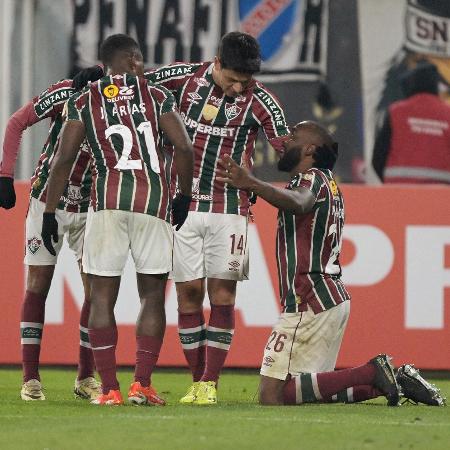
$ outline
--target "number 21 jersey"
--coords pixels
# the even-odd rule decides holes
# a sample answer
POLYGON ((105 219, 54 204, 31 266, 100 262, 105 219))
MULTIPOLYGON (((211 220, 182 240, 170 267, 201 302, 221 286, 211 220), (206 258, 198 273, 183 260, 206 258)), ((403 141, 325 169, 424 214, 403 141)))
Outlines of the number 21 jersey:
POLYGON ((116 209, 149 214, 167 221, 170 219, 170 209, 169 186, 165 155, 161 147, 161 131, 159 127, 159 117, 166 113, 176 111, 175 99, 169 91, 162 87, 154 86, 143 78, 125 74, 104 77, 72 97, 68 103, 67 120, 83 121, 86 129, 86 137, 92 156, 92 172, 93 184, 91 194, 91 204, 95 211, 106 209, 116 209))

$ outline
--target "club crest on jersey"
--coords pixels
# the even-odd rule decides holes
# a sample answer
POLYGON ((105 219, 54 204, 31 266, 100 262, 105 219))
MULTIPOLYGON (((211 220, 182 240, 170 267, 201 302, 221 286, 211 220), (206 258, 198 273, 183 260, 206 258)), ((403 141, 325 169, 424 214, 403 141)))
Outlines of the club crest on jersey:
POLYGON ((188 101, 194 104, 199 104, 199 103, 198 99, 199 101, 202 97, 196 92, 189 92, 188 95, 189 98, 188 101))
POLYGON ((195 84, 196 82, 198 86, 204 87, 209 86, 210 83, 205 79, 207 78, 201 77, 195 77, 194 80, 195 84))
POLYGON ((239 107, 235 104, 237 103, 228 103, 226 104, 225 105, 225 114, 228 120, 230 120, 230 121, 234 119, 239 115, 242 110, 243 109, 239 107))
POLYGON ((42 240, 37 238, 36 236, 31 237, 33 238, 27 239, 27 246, 30 252, 34 255, 40 248, 42 244, 42 240))

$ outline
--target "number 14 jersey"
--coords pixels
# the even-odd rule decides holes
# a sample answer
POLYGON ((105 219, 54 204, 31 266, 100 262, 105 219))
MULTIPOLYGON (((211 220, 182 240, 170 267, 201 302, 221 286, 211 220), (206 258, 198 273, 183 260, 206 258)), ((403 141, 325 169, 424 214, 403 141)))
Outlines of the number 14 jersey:
POLYGON ((67 120, 83 121, 86 129, 86 137, 92 156, 92 179, 91 204, 95 211, 106 209, 116 209, 148 214, 170 221, 169 175, 166 169, 166 159, 161 147, 161 131, 159 127, 160 115, 177 110, 174 96, 163 87, 154 86, 143 78, 124 74, 104 77, 72 97, 68 103, 67 120))

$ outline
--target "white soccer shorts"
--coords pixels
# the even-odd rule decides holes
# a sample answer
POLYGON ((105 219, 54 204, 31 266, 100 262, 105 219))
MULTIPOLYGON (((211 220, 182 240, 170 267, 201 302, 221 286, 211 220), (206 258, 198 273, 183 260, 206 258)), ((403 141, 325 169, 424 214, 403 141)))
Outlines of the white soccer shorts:
POLYGON ((75 254, 77 260, 81 260, 85 227, 86 223, 87 213, 75 213, 57 209, 55 215, 58 225, 58 242, 53 244, 56 252, 56 256, 51 255, 45 247, 41 237, 43 214, 45 207, 45 203, 31 197, 25 225, 25 254, 24 263, 28 265, 55 265, 65 237, 68 243, 69 247, 75 254))
POLYGON ((293 376, 303 373, 312 373, 334 371, 338 354, 350 312, 350 300, 344 302, 316 315, 310 308, 306 312, 298 313, 283 313, 274 327, 265 346, 260 374, 265 376, 282 380, 286 380, 288 374, 293 376))
POLYGON ((146 214, 117 210, 103 210, 94 212, 91 208, 88 213, 83 251, 83 268, 86 273, 103 276, 121 276, 130 251, 136 267, 136 272, 143 274, 159 274, 168 273, 172 267, 173 234, 171 225, 162 219, 146 214))
POLYGON ((248 269, 249 261, 247 243, 247 217, 241 215, 201 212, 191 212, 179 231, 174 231, 174 250, 173 271, 170 277, 176 282, 182 282, 205 278, 214 278, 241 281, 248 278, 248 269))

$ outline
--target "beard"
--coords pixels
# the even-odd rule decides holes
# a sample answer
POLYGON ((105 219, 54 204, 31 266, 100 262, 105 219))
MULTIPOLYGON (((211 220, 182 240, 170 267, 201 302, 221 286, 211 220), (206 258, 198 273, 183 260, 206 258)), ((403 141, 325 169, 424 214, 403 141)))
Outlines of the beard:
POLYGON ((299 148, 291 148, 282 156, 278 162, 277 166, 279 171, 286 172, 291 172, 295 166, 299 165, 300 159, 300 153, 299 148))

